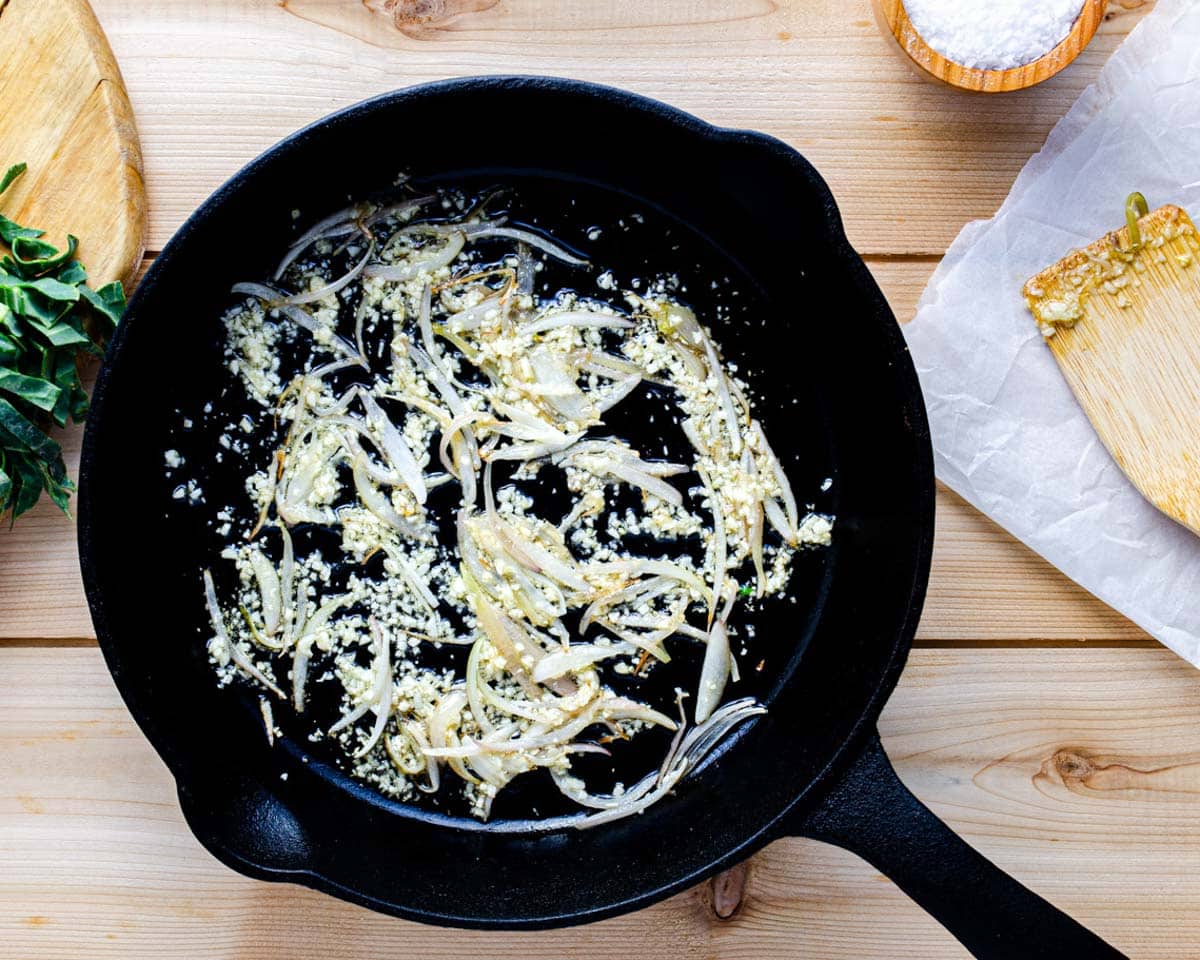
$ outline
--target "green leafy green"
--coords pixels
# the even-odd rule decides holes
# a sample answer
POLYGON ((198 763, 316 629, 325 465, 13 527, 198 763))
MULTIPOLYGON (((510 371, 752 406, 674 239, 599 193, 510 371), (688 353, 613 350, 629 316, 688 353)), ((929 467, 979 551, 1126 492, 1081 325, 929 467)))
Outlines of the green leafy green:
POLYGON ((20 163, 10 167, 0 180, 0 194, 3 194, 16 179, 25 172, 28 164, 20 163))
POLYGON ((10 244, 19 239, 30 239, 37 238, 43 235, 43 231, 22 227, 0 213, 0 241, 10 244))
POLYGON ((48 412, 54 410, 62 391, 60 387, 46 379, 28 376, 0 366, 0 390, 24 400, 37 408, 48 412))
MULTIPOLYGON (((8 246, 8 254, 0 257, 0 516, 7 512, 14 519, 37 503, 43 493, 66 513, 74 486, 68 477, 60 445, 47 434, 50 428, 80 422, 87 416, 89 399, 80 379, 79 365, 84 355, 101 355, 125 308, 124 291, 118 282, 94 290, 86 286, 87 270, 74 258, 79 242, 70 235, 64 251, 41 239, 45 232, 20 225, 0 214, 0 241, 8 246)), ((0 178, 0 195, 26 170, 26 164, 16 164, 0 178)))
POLYGON ((85 286, 78 286, 78 291, 92 306, 100 315, 107 319, 114 330, 121 317, 126 305, 124 291, 120 283, 112 282, 94 291, 85 286))
POLYGON ((63 266, 73 260, 79 243, 75 236, 68 235, 68 248, 61 252, 51 244, 39 239, 20 237, 11 242, 12 259, 29 274, 39 276, 63 266))

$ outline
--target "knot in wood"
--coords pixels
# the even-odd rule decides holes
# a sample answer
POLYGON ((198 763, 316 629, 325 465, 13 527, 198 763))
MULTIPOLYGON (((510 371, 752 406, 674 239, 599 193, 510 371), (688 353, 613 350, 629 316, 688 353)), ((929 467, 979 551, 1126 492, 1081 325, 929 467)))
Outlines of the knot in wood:
POLYGON ((1051 759, 1052 765, 1064 782, 1071 781, 1085 781, 1093 774, 1095 769, 1090 759, 1077 751, 1064 749, 1056 752, 1051 759))

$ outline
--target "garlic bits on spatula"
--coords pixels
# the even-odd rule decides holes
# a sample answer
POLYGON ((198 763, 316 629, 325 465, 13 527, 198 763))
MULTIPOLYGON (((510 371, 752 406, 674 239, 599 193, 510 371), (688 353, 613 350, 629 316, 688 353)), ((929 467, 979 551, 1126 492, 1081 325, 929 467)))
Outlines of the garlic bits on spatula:
POLYGON ((1138 490, 1161 511, 1200 534, 1200 264, 1200 238, 1186 211, 1170 204, 1150 212, 1141 193, 1133 193, 1126 203, 1126 226, 1071 254, 1026 282, 1023 294, 1064 376, 1108 451, 1138 490))

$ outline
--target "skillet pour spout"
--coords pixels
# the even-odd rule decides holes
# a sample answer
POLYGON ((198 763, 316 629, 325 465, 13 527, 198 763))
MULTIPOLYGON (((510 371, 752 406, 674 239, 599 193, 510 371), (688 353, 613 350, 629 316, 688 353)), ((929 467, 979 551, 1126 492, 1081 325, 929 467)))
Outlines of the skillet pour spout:
POLYGON ((552 78, 491 77, 449 81, 399 91, 350 107, 292 135, 234 176, 185 223, 155 262, 131 300, 97 384, 82 455, 79 536, 84 583, 101 648, 128 708, 175 776, 187 822, 210 851, 243 874, 300 883, 389 914, 439 924, 494 928, 542 928, 587 922, 646 906, 703 880, 787 833, 801 833, 848 847, 885 872, 980 958, 1119 957, 1119 953, 973 852, 906 791, 893 773, 872 731, 907 657, 925 593, 933 536, 933 459, 919 384, 896 321, 872 278, 845 238, 836 204, 818 173, 789 146, 758 133, 721 129, 660 103, 614 89, 552 78), (402 171, 417 181, 518 183, 547 198, 537 226, 591 232, 572 220, 572 190, 614 210, 642 209, 659 227, 610 241, 611 266, 638 277, 689 250, 681 271, 715 261, 757 307, 745 326, 704 312, 715 338, 751 383, 764 428, 799 489, 829 489, 820 509, 837 516, 831 548, 799 557, 794 604, 763 613, 756 630, 771 645, 764 670, 744 679, 769 711, 743 727, 665 800, 635 817, 586 830, 501 816, 488 824, 385 797, 343 773, 302 737, 283 736, 268 748, 255 701, 217 688, 205 651, 208 627, 199 581, 214 541, 197 512, 179 507, 163 474, 164 449, 194 443, 210 502, 241 490, 242 476, 204 456, 204 427, 181 437, 180 412, 223 403, 222 313, 232 284, 266 275, 300 229, 355 200, 387 195, 402 171), (178 363, 161 363, 162 326, 169 323, 178 363), (140 502, 138 538, 114 503, 140 502), (470 126, 470 138, 413 134, 446 129, 447 121, 470 126))

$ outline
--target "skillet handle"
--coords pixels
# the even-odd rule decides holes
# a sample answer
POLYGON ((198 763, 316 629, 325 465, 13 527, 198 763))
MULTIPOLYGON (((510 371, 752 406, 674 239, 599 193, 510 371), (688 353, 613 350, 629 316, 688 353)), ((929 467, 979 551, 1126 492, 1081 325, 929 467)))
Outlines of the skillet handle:
POLYGON ((199 789, 178 783, 178 795, 184 817, 193 833, 207 850, 231 868, 258 879, 276 880, 307 871, 313 866, 314 853, 304 828, 279 798, 247 777, 232 776, 219 784, 199 789))
POLYGON ((879 869, 953 934, 979 960, 1067 960, 1125 960, 1124 955, 1012 878, 958 837, 905 787, 896 774, 883 749, 877 732, 873 731, 818 804, 792 816, 787 831, 828 842, 855 853, 879 869))

